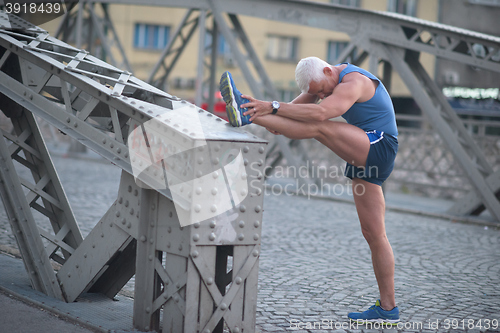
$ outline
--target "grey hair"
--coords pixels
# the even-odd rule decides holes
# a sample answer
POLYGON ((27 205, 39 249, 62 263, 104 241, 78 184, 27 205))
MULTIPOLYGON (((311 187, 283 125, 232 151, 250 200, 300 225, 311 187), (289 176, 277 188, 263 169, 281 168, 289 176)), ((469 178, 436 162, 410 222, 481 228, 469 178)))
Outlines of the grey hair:
POLYGON ((315 57, 308 57, 300 60, 296 67, 295 74, 295 78, 299 88, 303 94, 309 92, 309 86, 311 81, 317 82, 323 79, 325 76, 323 69, 331 66, 327 62, 319 58, 315 57))

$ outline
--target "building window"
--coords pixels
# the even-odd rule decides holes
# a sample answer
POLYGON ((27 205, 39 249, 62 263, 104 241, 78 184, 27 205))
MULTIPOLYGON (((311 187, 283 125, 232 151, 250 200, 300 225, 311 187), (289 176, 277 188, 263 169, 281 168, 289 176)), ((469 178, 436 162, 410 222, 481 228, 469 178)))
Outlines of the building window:
POLYGON ((336 4, 341 5, 353 7, 360 7, 360 0, 330 0, 332 4, 336 4))
MULTIPOLYGON (((349 44, 349 42, 341 41, 329 41, 328 44, 327 55, 327 59, 326 61, 331 64, 335 64, 338 61, 339 57, 344 50, 349 44)), ((350 55, 345 59, 341 59, 341 61, 349 62, 353 62, 352 55, 350 55)), ((354 48, 352 52, 352 54, 356 55, 356 48, 354 48)))
POLYGON ((296 61, 297 57, 298 42, 298 38, 294 37, 283 36, 277 35, 268 35, 269 41, 267 53, 267 58, 272 60, 281 61, 296 61))
POLYGON ((388 3, 388 11, 394 12, 398 13, 415 17, 417 16, 417 6, 418 0, 389 0, 388 3))
POLYGON ((134 47, 140 49, 160 50, 165 48, 169 40, 170 26, 154 25, 150 24, 136 23, 134 33, 134 47))

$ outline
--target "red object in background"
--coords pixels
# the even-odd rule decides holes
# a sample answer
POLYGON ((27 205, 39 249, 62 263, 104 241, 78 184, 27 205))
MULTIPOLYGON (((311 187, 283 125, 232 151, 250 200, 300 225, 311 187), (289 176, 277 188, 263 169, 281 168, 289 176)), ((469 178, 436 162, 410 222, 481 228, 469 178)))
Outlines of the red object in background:
MULTIPOLYGON (((216 92, 215 95, 216 100, 214 104, 214 109, 213 114, 227 121, 228 119, 226 112, 226 103, 222 100, 222 96, 220 92, 216 92)), ((208 103, 202 103, 201 108, 207 111, 208 111, 208 103)))

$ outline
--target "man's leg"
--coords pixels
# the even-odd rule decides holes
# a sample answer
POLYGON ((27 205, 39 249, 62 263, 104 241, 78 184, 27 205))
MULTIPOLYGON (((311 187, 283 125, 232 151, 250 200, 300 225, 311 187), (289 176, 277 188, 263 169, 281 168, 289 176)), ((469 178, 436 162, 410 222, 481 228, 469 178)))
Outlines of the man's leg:
POLYGON ((344 160, 358 167, 364 167, 366 163, 366 159, 370 148, 370 143, 368 137, 364 131, 357 127, 346 123, 334 121, 312 122, 303 122, 283 117, 272 115, 260 116, 254 120, 254 124, 262 126, 274 131, 278 132, 291 139, 308 139, 312 138, 316 139, 335 153, 344 160))
POLYGON ((372 262, 380 293, 380 297, 381 307, 387 311, 391 310, 396 306, 395 301, 394 278, 394 255, 390 244, 386 235, 385 226, 385 202, 381 186, 356 178, 352 182, 354 199, 360 222, 363 235, 368 243, 372 254, 372 262))

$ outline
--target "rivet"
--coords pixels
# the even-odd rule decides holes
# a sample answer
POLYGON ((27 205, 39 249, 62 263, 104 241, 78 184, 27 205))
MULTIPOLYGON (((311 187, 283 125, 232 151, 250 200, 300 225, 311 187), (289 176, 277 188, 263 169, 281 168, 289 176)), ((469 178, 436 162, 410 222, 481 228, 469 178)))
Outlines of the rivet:
POLYGON ((123 197, 120 197, 118 201, 119 204, 122 204, 123 200, 123 197))
POLYGON ((179 251, 182 251, 183 247, 181 243, 178 248, 179 251))
POLYGON ((197 240, 198 242, 200 238, 199 234, 194 234, 193 237, 193 241, 197 242, 197 240))
POLYGON ((219 174, 216 170, 215 173, 214 171, 212 175, 214 179, 217 179, 219 175, 219 174))
POLYGON ((197 258, 199 254, 199 252, 197 251, 193 251, 191 254, 191 255, 193 258, 197 258))
POLYGON ((248 166, 249 162, 248 159, 244 159, 244 166, 248 166))
POLYGON ((153 256, 151 255, 148 257, 149 261, 152 261, 153 260, 153 256))
POLYGON ((259 240, 259 238, 260 238, 258 234, 254 234, 254 237, 253 237, 255 241, 259 240))
POLYGON ((240 192, 241 196, 243 196, 243 197, 247 195, 247 190, 246 189, 242 189, 240 192))
POLYGON ((244 235, 245 234, 242 233, 238 234, 238 240, 242 241, 243 239, 244 241, 244 235))
POLYGON ((128 222, 127 227, 129 229, 130 229, 132 225, 131 226, 131 222, 128 222))
POLYGON ((257 228, 261 227, 260 226, 260 222, 261 221, 257 220, 254 222, 254 227, 257 228))
POLYGON ((178 303, 180 299, 179 300, 179 296, 176 295, 173 297, 174 301, 174 302, 178 303))
POLYGON ((200 195, 202 192, 202 188, 201 187, 197 187, 195 191, 197 195, 200 195))
POLYGON ((265 148, 261 146, 260 148, 259 146, 258 152, 262 154, 265 152, 265 148))
POLYGON ((239 226, 240 228, 244 228, 245 227, 245 223, 242 219, 240 222, 239 220, 239 226))
POLYGON ((261 211, 261 206, 259 205, 258 204, 255 208, 255 212, 258 213, 261 211))
POLYGON ((214 233, 211 233, 209 236, 209 240, 212 241, 214 241, 216 237, 214 233))
POLYGON ((167 227, 167 232, 170 233, 172 232, 170 231, 172 231, 170 226, 167 227))
POLYGON ((246 206, 244 205, 240 205, 240 212, 244 213, 246 210, 246 206))
POLYGON ((218 157, 214 157, 216 158, 213 158, 212 163, 215 165, 219 164, 220 161, 218 157))
POLYGON ((220 308, 222 309, 220 310, 224 310, 223 311, 227 309, 227 305, 225 303, 221 303, 220 308))
POLYGON ((235 326, 233 332, 236 333, 240 333, 240 330, 238 326, 235 326))
POLYGON ((213 220, 210 222, 210 228, 215 228, 216 224, 216 222, 217 221, 213 220))
POLYGON ((218 189, 217 188, 213 188, 211 191, 212 195, 217 195, 218 191, 218 189))
POLYGON ((246 180, 247 179, 247 175, 248 174, 245 173, 241 174, 241 178, 242 180, 246 180))
POLYGON ((215 213, 217 210, 217 206, 216 205, 212 205, 210 209, 211 209, 211 212, 215 213))
POLYGON ((207 283, 208 285, 212 285, 214 281, 213 278, 212 279, 211 277, 207 279, 207 283))
POLYGON ((254 250, 252 253, 254 257, 257 257, 259 255, 259 251, 258 250, 254 250))
POLYGON ((259 188, 258 188, 255 193, 256 193, 257 196, 260 196, 262 194, 262 190, 259 188))
POLYGON ((197 161, 198 163, 199 164, 203 164, 204 160, 203 157, 199 157, 197 161))
POLYGON ((151 309, 150 311, 150 307, 148 307, 145 309, 146 313, 150 313, 151 309))
POLYGON ((118 210, 116 213, 116 217, 119 217, 120 216, 120 212, 118 210))
POLYGON ((134 215, 134 210, 135 209, 131 208, 130 213, 130 215, 134 215))
POLYGON ((127 199, 124 204, 125 207, 128 207, 129 206, 129 202, 127 199))
POLYGON ((201 210, 201 206, 198 204, 197 203, 194 207, 194 211, 197 213, 199 213, 201 210))
POLYGON ((257 165, 260 166, 262 166, 264 162, 262 161, 264 160, 260 159, 257 161, 257 165))
POLYGON ((216 145, 214 148, 214 151, 217 152, 221 149, 221 146, 220 145, 216 145))
POLYGON ((240 277, 236 277, 235 282, 238 286, 240 284, 242 283, 242 278, 240 277))
POLYGON ((243 152, 246 153, 248 153, 250 149, 248 148, 250 147, 246 146, 243 148, 243 152))
POLYGON ((197 222, 193 224, 194 228, 199 228, 200 227, 200 223, 198 222, 197 222))
POLYGON ((145 235, 142 235, 140 238, 140 239, 142 242, 146 242, 147 239, 145 235))
MULTIPOLYGON (((129 185, 128 187, 128 191, 129 193, 132 192, 132 186, 129 185)), ((104 139, 104 141, 105 141, 105 140, 104 139)))

